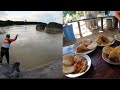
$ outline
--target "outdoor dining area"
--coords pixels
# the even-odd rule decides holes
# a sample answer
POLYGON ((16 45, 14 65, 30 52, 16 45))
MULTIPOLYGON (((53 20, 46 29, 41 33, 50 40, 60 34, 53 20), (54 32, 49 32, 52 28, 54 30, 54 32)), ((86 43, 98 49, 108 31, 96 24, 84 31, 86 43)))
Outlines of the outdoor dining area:
POLYGON ((65 26, 64 31, 64 36, 65 36, 69 37, 67 42, 63 44, 63 78, 101 78, 120 78, 120 29, 118 28, 114 28, 113 24, 114 22, 114 16, 106 16, 102 17, 91 18, 87 19, 83 19, 75 21, 76 22, 78 23, 79 31, 81 33, 79 33, 81 37, 76 39, 74 35, 73 31, 69 32, 69 31, 66 30, 73 30, 72 29, 72 25, 65 26), (91 20, 93 19, 100 19, 101 21, 101 27, 95 30, 91 31, 92 33, 93 34, 83 37, 81 31, 80 21, 91 20), (106 29, 103 28, 103 19, 107 19, 106 22, 107 22, 106 29), (69 26, 69 28, 65 28, 69 26), (69 33, 69 35, 66 34, 69 33), (112 21, 111 19, 112 17, 112 21))

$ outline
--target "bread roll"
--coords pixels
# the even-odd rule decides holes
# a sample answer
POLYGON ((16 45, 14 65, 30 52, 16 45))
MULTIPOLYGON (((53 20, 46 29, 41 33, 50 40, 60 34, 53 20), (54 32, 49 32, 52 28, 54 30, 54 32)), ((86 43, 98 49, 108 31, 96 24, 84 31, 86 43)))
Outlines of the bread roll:
POLYGON ((84 44, 80 44, 76 49, 77 53, 81 53, 87 51, 88 49, 84 44))
POLYGON ((116 34, 118 35, 115 35, 115 39, 120 40, 120 34, 116 34))
POLYGON ((110 52, 109 57, 108 56, 109 60, 116 62, 119 62, 119 59, 120 53, 116 52, 110 52))
POLYGON ((108 38, 111 43, 114 39, 112 37, 108 37, 108 38))
POLYGON ((114 48, 110 47, 111 46, 107 46, 102 49, 103 53, 107 54, 108 56, 110 53, 114 48))
POLYGON ((82 41, 82 45, 83 43, 86 47, 87 46, 93 42, 89 39, 86 39, 82 41))
POLYGON ((96 42, 92 42, 91 44, 86 47, 89 49, 95 49, 97 47, 97 43, 96 42))
POLYGON ((70 74, 74 72, 75 68, 76 67, 72 66, 67 67, 63 66, 63 73, 66 74, 70 74))
POLYGON ((64 66, 70 66, 74 64, 74 56, 72 55, 64 55, 63 58, 63 62, 64 66))

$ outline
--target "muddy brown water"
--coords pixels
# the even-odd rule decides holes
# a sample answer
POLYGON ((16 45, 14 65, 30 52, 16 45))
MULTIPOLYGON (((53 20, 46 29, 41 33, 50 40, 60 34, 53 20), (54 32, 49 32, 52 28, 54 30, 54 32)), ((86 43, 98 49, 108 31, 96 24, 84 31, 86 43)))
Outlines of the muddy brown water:
MULTIPOLYGON (((62 39, 63 35, 62 33, 56 34, 48 34, 42 31, 37 31, 35 25, 17 25, 19 26, 15 26, 1 27, 0 28, 1 31, 5 31, 6 32, 5 34, 1 34, 0 37, 0 45, 3 38, 5 38, 5 37, 6 33, 12 34, 11 35, 11 38, 14 38, 16 34, 19 34, 18 39, 12 43, 11 42, 10 53, 10 62, 19 62, 22 64, 19 66, 25 69, 28 69, 38 67, 38 66, 46 64, 52 62, 52 61, 60 59, 62 56, 62 46, 63 42, 62 39)), ((6 63, 6 59, 4 56, 3 61, 3 63, 6 63)))

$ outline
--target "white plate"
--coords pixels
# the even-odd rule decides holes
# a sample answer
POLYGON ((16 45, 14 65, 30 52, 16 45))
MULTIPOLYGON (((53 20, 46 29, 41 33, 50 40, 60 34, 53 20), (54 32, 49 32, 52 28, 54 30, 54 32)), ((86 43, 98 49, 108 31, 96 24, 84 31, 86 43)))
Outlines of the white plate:
POLYGON ((100 46, 106 46, 114 44, 115 40, 114 37, 112 42, 105 45, 100 45, 97 43, 97 39, 96 42, 99 47, 100 46))
POLYGON ((119 35, 120 37, 120 33, 119 33, 115 35, 114 38, 116 40, 120 42, 120 39, 117 39, 116 36, 119 35))
POLYGON ((80 73, 76 74, 68 74, 64 76, 71 78, 75 78, 80 76, 84 74, 90 69, 91 65, 91 60, 89 56, 84 54, 71 54, 74 55, 79 55, 85 57, 87 61, 88 66, 85 72, 80 73))
POLYGON ((108 63, 114 65, 120 65, 120 63, 111 61, 108 59, 106 54, 104 53, 102 53, 102 58, 108 63))
POLYGON ((77 53, 76 48, 76 47, 80 45, 80 41, 79 43, 75 43, 73 47, 73 50, 75 54, 88 54, 94 51, 96 48, 91 50, 89 50, 85 52, 81 53, 77 53))

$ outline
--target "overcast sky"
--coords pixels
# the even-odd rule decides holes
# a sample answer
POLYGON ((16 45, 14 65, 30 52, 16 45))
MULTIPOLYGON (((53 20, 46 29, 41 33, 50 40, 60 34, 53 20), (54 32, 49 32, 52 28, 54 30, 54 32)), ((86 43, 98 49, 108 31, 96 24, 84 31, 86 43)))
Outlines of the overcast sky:
POLYGON ((26 21, 24 20, 31 21, 35 21, 48 23, 51 22, 57 22, 62 24, 63 20, 63 12, 61 11, 0 11, 0 20, 6 20, 21 21, 26 21))

